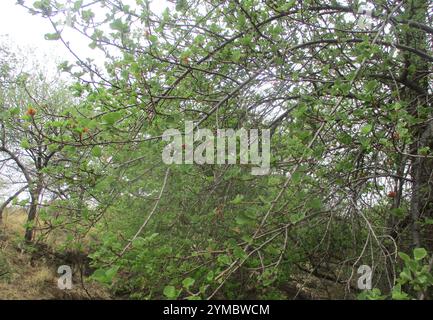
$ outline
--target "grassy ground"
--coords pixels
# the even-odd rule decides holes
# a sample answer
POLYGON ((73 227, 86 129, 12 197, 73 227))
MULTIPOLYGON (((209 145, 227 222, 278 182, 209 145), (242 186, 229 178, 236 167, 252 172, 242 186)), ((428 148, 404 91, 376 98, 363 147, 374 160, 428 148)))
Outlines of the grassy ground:
MULTIPOLYGON (((3 223, 0 227, 0 299, 110 299, 107 289, 87 279, 82 278, 77 270, 77 266, 71 266, 73 270, 73 288, 70 290, 60 290, 57 286, 58 277, 57 268, 63 264, 68 264, 56 255, 38 252, 39 249, 30 250, 24 246, 22 241, 24 232, 23 224, 26 218, 25 212, 19 210, 9 209, 4 214, 3 223)), ((47 251, 51 251, 49 247, 47 251)))
MULTIPOLYGON (((56 252, 52 246, 62 244, 62 234, 52 233, 48 241, 51 245, 43 244, 32 249, 23 245, 24 225, 27 216, 24 211, 10 209, 4 213, 3 223, 0 227, 0 299, 112 299, 107 289, 98 284, 80 276, 79 268, 68 260, 62 253, 56 252), (60 290, 57 286, 58 277, 57 270, 60 265, 71 265, 74 271, 73 284, 72 290, 60 290)), ((318 281, 315 277, 298 279, 299 287, 289 287, 283 290, 288 292, 288 296, 296 296, 300 299, 336 299, 344 297, 344 287, 331 282, 318 281)))

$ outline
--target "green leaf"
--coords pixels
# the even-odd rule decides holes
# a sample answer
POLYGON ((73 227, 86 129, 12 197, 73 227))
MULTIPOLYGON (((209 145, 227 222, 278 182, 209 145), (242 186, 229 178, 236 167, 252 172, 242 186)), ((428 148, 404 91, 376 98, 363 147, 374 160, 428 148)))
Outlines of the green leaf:
POLYGON ((99 269, 95 271, 92 275, 92 278, 99 282, 107 284, 111 284, 111 283, 113 279, 117 273, 119 269, 119 266, 115 266, 106 270, 102 269, 99 269))
POLYGON ((106 278, 107 281, 112 282, 113 279, 117 273, 119 269, 119 266, 116 266, 112 267, 105 272, 106 278))
POLYGON ((24 149, 30 149, 31 146, 29 141, 27 139, 23 139, 21 142, 21 147, 24 149))
POLYGON ((194 285, 195 281, 195 279, 188 277, 189 278, 185 278, 182 282, 182 285, 187 289, 188 289, 192 286, 194 285))
POLYGON ((430 148, 427 146, 423 147, 418 149, 418 154, 421 155, 428 155, 430 151, 430 148))
POLYGON ((158 37, 155 35, 150 35, 149 37, 149 41, 153 43, 154 44, 158 42, 158 37))
POLYGON ((407 262, 411 260, 411 258, 407 254, 403 252, 399 252, 398 254, 403 261, 407 262))
POLYGON ((372 130, 372 125, 370 124, 368 124, 366 125, 361 128, 361 132, 364 134, 367 134, 371 132, 372 130))
POLYGON ((321 209, 322 205, 322 203, 321 199, 317 198, 314 198, 310 200, 307 205, 308 205, 309 208, 314 209, 316 210, 321 209))
POLYGON ((240 195, 238 194, 231 202, 231 204, 237 204, 241 203, 244 197, 242 196, 244 195, 240 195))
POLYGON ((46 33, 44 37, 45 39, 46 40, 56 40, 60 39, 60 34, 58 33, 47 33, 47 35, 46 33))
POLYGON ((91 154, 95 157, 99 157, 97 158, 101 157, 102 153, 102 149, 98 146, 96 146, 91 150, 91 154))
POLYGON ((239 247, 235 247, 233 251, 233 254, 236 259, 242 259, 246 258, 247 255, 243 249, 239 247))
POLYGON ((252 244, 254 240, 250 235, 245 235, 240 238, 244 241, 249 244, 252 244))
POLYGON ((10 115, 15 116, 13 115, 18 115, 20 112, 20 108, 18 107, 16 107, 9 110, 10 115))
POLYGON ((428 225, 433 225, 433 220, 432 218, 428 218, 426 217, 423 222, 423 224, 428 225))
POLYGON ((186 8, 187 8, 188 2, 185 0, 177 0, 176 3, 176 7, 175 7, 177 11, 181 11, 186 8))
POLYGON ((170 285, 171 286, 166 286, 163 291, 163 294, 169 299, 173 299, 177 297, 177 291, 175 287, 170 285))
POLYGON ((241 57, 241 51, 239 50, 235 50, 233 51, 232 52, 232 57, 234 62, 239 62, 239 61, 241 57))
POLYGON ((228 255, 219 255, 217 259, 220 264, 226 265, 230 265, 232 260, 231 259, 228 255))
POLYGON ((59 150, 59 144, 53 143, 49 145, 48 146, 48 150, 49 152, 53 152, 59 150))
POLYGON ((213 281, 214 277, 214 273, 211 269, 211 271, 209 271, 206 277, 206 280, 210 282, 213 281))
POLYGON ((402 208, 393 208, 392 210, 391 208, 391 213, 395 216, 399 218, 403 218, 405 214, 405 210, 402 208))
POLYGON ((412 280, 412 275, 411 277, 410 271, 406 270, 403 270, 400 274, 400 278, 405 281, 408 281, 412 280))
POLYGON ((291 0, 287 2, 281 7, 282 8, 280 9, 285 11, 292 8, 296 3, 296 0, 291 0))
POLYGON ((415 260, 419 261, 420 260, 421 260, 427 256, 427 251, 423 248, 415 248, 414 251, 413 250, 415 260))
POLYGON ((127 24, 123 23, 121 19, 116 19, 109 25, 111 29, 122 32, 126 32, 125 33, 129 31, 129 28, 127 24))
POLYGON ((423 274, 424 275, 420 275, 417 277, 417 281, 421 284, 426 284, 428 280, 427 276, 423 274))
POLYGON ((406 292, 401 291, 401 285, 397 285, 393 288, 392 293, 392 299, 395 300, 408 300, 409 298, 408 294, 404 293, 406 292))
POLYGON ((90 22, 91 19, 95 17, 95 15, 90 9, 88 10, 83 10, 82 13, 83 20, 87 22, 87 23, 90 22))
POLYGON ((99 282, 105 283, 106 281, 106 274, 104 269, 98 269, 92 274, 91 278, 99 282))
POLYGON ((33 5, 34 8, 42 10, 48 10, 50 7, 50 1, 48 0, 42 0, 40 1, 35 1, 33 5))
POLYGON ((118 112, 113 112, 111 113, 105 114, 102 118, 105 123, 109 125, 112 125, 121 118, 121 114, 118 112))
POLYGON ((241 214, 239 214, 235 219, 236 223, 239 225, 244 225, 251 224, 255 221, 243 213, 241 214))
POLYGON ((78 0, 74 2, 74 7, 73 7, 75 11, 78 11, 81 7, 83 3, 83 0, 78 0))

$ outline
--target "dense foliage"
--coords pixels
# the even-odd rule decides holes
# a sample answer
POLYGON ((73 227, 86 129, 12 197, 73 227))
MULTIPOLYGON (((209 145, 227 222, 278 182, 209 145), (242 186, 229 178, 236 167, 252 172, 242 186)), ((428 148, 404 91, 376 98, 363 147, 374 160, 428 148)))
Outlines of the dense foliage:
POLYGON ((360 1, 339 1, 179 0, 166 3, 168 9, 155 14, 155 4, 144 0, 59 1, 18 1, 32 13, 50 21, 54 29, 45 39, 62 42, 77 59, 60 64, 60 69, 74 78, 74 85, 57 87, 26 77, 15 78, 13 88, 2 88, 2 152, 26 177, 30 198, 27 242, 46 241, 52 234, 64 236, 63 247, 87 251, 95 269, 92 278, 106 284, 118 295, 139 299, 172 298, 185 299, 226 298, 290 299, 295 297, 395 299, 431 298, 433 239, 433 187, 430 176, 433 168, 432 79, 432 3, 427 0, 391 0, 369 1, 365 6, 371 10, 362 14, 360 1), (194 121, 204 128, 258 128, 271 130, 271 173, 263 176, 251 175, 250 165, 164 164, 160 156, 167 143, 160 138, 166 129, 184 129, 185 121, 194 121), (63 32, 70 27, 81 34, 93 49, 105 53, 104 65, 82 56, 71 47, 63 32), (357 268, 365 264, 373 269, 373 290, 362 292, 357 288, 357 268))

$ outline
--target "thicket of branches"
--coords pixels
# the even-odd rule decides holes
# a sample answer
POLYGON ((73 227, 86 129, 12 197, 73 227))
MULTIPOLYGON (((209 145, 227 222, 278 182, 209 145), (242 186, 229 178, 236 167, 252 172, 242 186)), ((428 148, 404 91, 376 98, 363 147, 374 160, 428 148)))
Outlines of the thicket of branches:
POLYGON ((98 268, 93 277, 112 286, 116 292, 139 298, 291 298, 308 295, 310 288, 329 288, 326 297, 352 297, 359 293, 356 284, 358 266, 367 265, 373 269, 373 289, 361 297, 402 299, 430 297, 433 244, 433 171, 432 72, 433 52, 432 3, 427 0, 391 0, 367 1, 368 12, 360 13, 359 1, 260 1, 256 0, 210 1, 179 0, 168 3, 170 8, 157 15, 147 1, 62 1, 18 1, 32 13, 50 21, 54 30, 45 38, 61 42, 77 59, 59 66, 77 80, 73 87, 56 89, 50 99, 27 90, 28 78, 18 82, 27 98, 17 103, 2 99, 2 154, 22 171, 31 195, 26 241, 45 241, 54 231, 69 234, 67 246, 90 246, 92 262, 98 268), (267 128, 271 130, 271 173, 266 176, 251 176, 249 165, 165 165, 161 160, 163 146, 160 135, 170 127, 183 130, 185 121, 194 121, 207 128, 267 128), (106 57, 104 66, 75 52, 63 32, 67 27, 75 30, 106 57), (40 201, 43 194, 50 194, 50 200, 40 201), (19 165, 25 152, 26 163, 19 165))

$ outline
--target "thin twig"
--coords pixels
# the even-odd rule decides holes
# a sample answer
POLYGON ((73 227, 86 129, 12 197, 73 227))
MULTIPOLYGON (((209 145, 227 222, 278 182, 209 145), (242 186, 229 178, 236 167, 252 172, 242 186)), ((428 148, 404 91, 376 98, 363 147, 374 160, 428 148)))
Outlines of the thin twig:
POLYGON ((127 244, 124 248, 119 255, 119 257, 123 256, 124 253, 128 250, 132 243, 141 233, 148 223, 155 212, 158 206, 161 199, 163 193, 165 189, 169 174, 170 169, 168 167, 165 174, 165 176, 164 181, 160 191, 159 195, 155 204, 152 210, 144 222, 133 237, 127 244))

